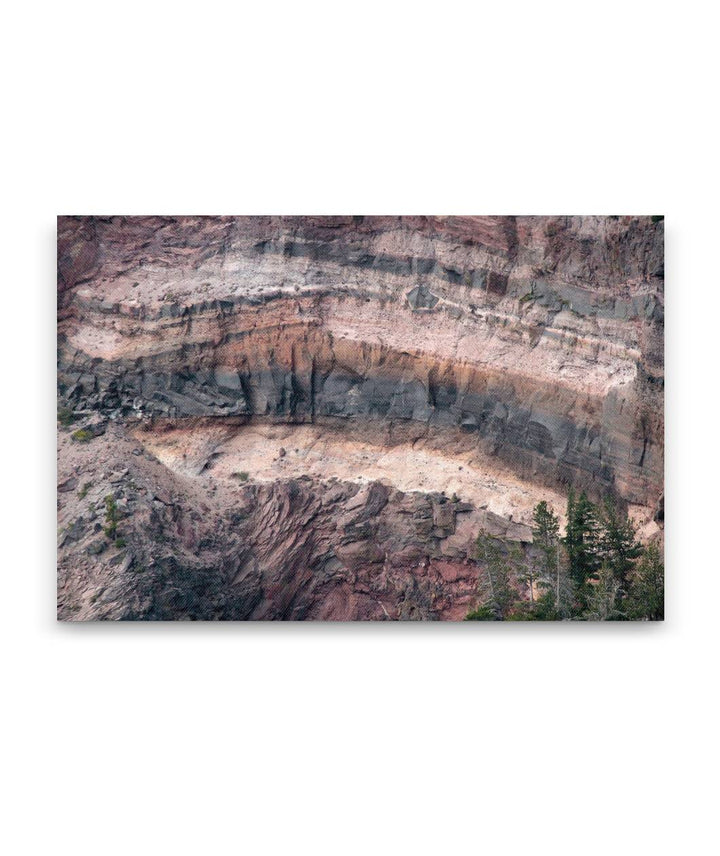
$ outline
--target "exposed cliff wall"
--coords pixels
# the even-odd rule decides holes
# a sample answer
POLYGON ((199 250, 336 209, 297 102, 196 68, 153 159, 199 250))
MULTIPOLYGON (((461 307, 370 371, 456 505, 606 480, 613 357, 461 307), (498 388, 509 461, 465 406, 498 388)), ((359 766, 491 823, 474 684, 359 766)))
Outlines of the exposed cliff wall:
POLYGON ((502 536, 528 541, 529 529, 439 493, 403 492, 378 482, 359 484, 335 479, 289 478, 245 484, 206 472, 204 477, 188 478, 169 469, 119 425, 111 425, 90 443, 77 445, 66 435, 61 435, 60 516, 58 587, 58 617, 71 620, 111 619, 115 620, 364 619, 461 619, 476 601, 478 567, 472 559, 472 542, 480 526, 502 536), (105 500, 111 494, 117 504, 117 540, 105 538, 105 500))
POLYGON ((78 411, 97 410, 125 419, 259 421, 345 425, 350 433, 374 422, 387 428, 388 441, 441 440, 450 431, 458 445, 480 450, 537 483, 583 486, 598 495, 611 490, 630 503, 653 507, 662 493, 663 447, 662 385, 663 225, 652 218, 457 217, 262 218, 61 218, 59 222, 59 379, 65 400, 78 411))

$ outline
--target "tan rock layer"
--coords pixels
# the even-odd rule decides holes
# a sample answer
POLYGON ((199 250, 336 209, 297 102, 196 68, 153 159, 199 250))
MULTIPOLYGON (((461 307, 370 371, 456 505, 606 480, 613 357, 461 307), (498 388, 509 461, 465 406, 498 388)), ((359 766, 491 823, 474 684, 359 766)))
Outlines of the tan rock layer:
MULTIPOLYGON (((476 605, 478 566, 472 558, 474 538, 481 519, 471 505, 434 493, 405 493, 376 482, 364 485, 299 478, 241 485, 214 478, 185 478, 166 468, 128 436, 124 426, 114 425, 87 446, 74 446, 68 435, 60 436, 61 458, 59 484, 58 616, 60 620, 459 620, 476 605), (103 532, 105 497, 110 493, 117 500, 119 544, 106 538, 103 532)), ((508 534, 508 522, 487 514, 482 523, 498 535, 508 534)))
POLYGON ((385 218, 62 218, 59 224, 59 282, 63 295, 60 326, 60 379, 73 404, 156 418, 224 417, 301 421, 382 420, 401 427, 397 433, 458 431, 468 445, 481 444, 528 479, 588 487, 598 493, 613 490, 629 502, 654 505, 662 490, 662 225, 644 218, 385 218))

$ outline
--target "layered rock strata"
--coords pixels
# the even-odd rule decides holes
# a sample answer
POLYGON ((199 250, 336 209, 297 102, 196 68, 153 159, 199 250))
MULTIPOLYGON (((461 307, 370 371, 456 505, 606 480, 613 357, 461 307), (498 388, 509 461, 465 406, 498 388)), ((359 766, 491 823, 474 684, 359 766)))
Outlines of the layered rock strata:
POLYGON ((58 379, 62 402, 76 414, 143 429, 148 437, 166 427, 202 432, 219 425, 242 433, 243 426, 292 425, 367 442, 385 450, 448 450, 487 471, 507 472, 541 493, 584 487, 595 499, 611 492, 623 503, 656 512, 663 487, 663 222, 651 217, 407 217, 67 218, 58 222, 58 379))
POLYGON ((74 407, 148 417, 198 417, 285 420, 293 423, 374 420, 401 426, 406 435, 456 428, 467 433, 467 445, 481 444, 527 476, 580 485, 599 492, 612 489, 629 502, 644 504, 656 501, 662 489, 662 223, 645 218, 328 218, 141 219, 137 220, 60 220, 60 271, 63 290, 59 374, 68 400, 74 407))

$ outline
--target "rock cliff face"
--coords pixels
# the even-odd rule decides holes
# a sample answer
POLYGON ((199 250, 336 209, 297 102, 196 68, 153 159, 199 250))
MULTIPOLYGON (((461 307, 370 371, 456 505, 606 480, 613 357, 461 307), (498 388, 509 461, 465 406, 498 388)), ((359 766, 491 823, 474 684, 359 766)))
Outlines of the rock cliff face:
MULTIPOLYGON (((438 493, 406 493, 376 481, 364 484, 305 477, 242 484, 229 479, 179 478, 115 425, 77 452, 83 473, 93 472, 93 480, 84 492, 85 475, 61 482, 64 509, 71 524, 60 534, 59 617, 66 619, 166 620, 171 619, 402 619, 463 618, 476 597, 477 569, 466 557, 467 546, 480 524, 502 535, 513 533, 512 523, 438 493), (113 493, 121 518, 118 530, 124 543, 119 549, 104 536, 104 496, 113 493)), ((515 536, 527 537, 523 527, 515 527, 515 536)))
MULTIPOLYGON (((460 617, 472 589, 471 532, 495 517, 520 541, 529 541, 529 511, 540 496, 555 499, 560 512, 566 487, 584 488, 596 498, 610 492, 650 521, 663 490, 663 222, 649 217, 406 217, 64 218, 58 222, 58 382, 63 406, 103 430, 108 419, 117 445, 120 432, 158 460, 182 497, 183 485, 231 480, 234 465, 251 483, 232 487, 247 512, 235 545, 216 532, 214 568, 219 601, 205 610, 178 606, 189 617, 460 617), (259 580, 241 605, 226 607, 236 580, 259 580), (461 546, 454 534, 458 516, 469 518, 461 546), (276 555, 262 547, 262 537, 276 538, 282 548, 276 555), (463 509, 440 499, 457 488, 463 509), (304 533, 297 551, 287 540, 294 529, 304 533), (323 444, 326 470, 312 450, 323 444)), ((79 588, 67 601, 80 617, 127 617, 131 595, 118 595, 104 611, 83 606, 79 588)), ((78 445, 67 440, 60 476, 76 477, 78 445)), ((156 606, 135 606, 137 617, 173 617, 156 606)), ((161 571, 171 581, 182 551, 178 546, 161 571)), ((224 506, 211 511, 214 521, 226 520, 224 506)))

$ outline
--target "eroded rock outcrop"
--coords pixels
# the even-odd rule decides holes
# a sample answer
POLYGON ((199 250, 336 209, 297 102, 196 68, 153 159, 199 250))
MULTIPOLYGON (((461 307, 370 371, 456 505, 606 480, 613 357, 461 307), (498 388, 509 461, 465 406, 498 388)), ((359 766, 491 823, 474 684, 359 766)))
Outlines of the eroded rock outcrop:
MULTIPOLYGON (((559 492, 571 485, 598 497, 608 493, 651 514, 662 497, 663 460, 663 222, 654 217, 351 217, 343 218, 59 218, 59 387, 63 404, 78 414, 151 430, 270 424, 304 426, 366 439, 385 449, 451 449, 453 454, 470 456, 483 471, 509 470, 525 484, 559 492)), ((291 610, 321 618, 320 598, 303 608, 299 591, 318 587, 313 560, 282 543, 300 585, 291 610)), ((396 497, 374 516, 398 515, 390 534, 376 531, 350 544, 393 543, 402 537, 405 499, 396 497)), ((298 480, 241 488, 259 505, 274 502, 298 480)), ((279 617, 278 591, 267 601, 265 582, 262 597, 250 610, 251 617, 279 617)), ((314 533, 322 517, 343 518, 347 495, 333 512, 319 511, 304 526, 314 533)), ((353 556, 338 542, 332 559, 351 574, 353 556)), ((378 560, 370 546, 360 547, 355 565, 374 568, 378 560)), ((422 588, 418 564, 401 565, 405 581, 422 588)), ((429 563, 456 560, 425 547, 429 563)), ((381 605, 397 618, 398 592, 381 605)), ((313 481, 320 510, 327 486, 313 481)), ((421 614, 444 613, 437 605, 421 614)), ((491 501, 482 513, 495 514, 491 501)))
MULTIPOLYGON (((105 435, 73 451, 78 474, 58 485, 63 492, 58 598, 59 618, 72 620, 269 619, 461 619, 476 597, 477 567, 472 558, 472 544, 477 528, 495 526, 498 534, 529 539, 529 530, 498 517, 438 493, 405 493, 380 482, 359 483, 303 477, 258 483, 243 483, 208 478, 187 480, 173 473, 118 426, 111 426, 105 435), (118 510, 117 532, 106 539, 106 496, 112 496, 118 510)), ((61 437, 61 449, 73 443, 68 434, 61 437)))

